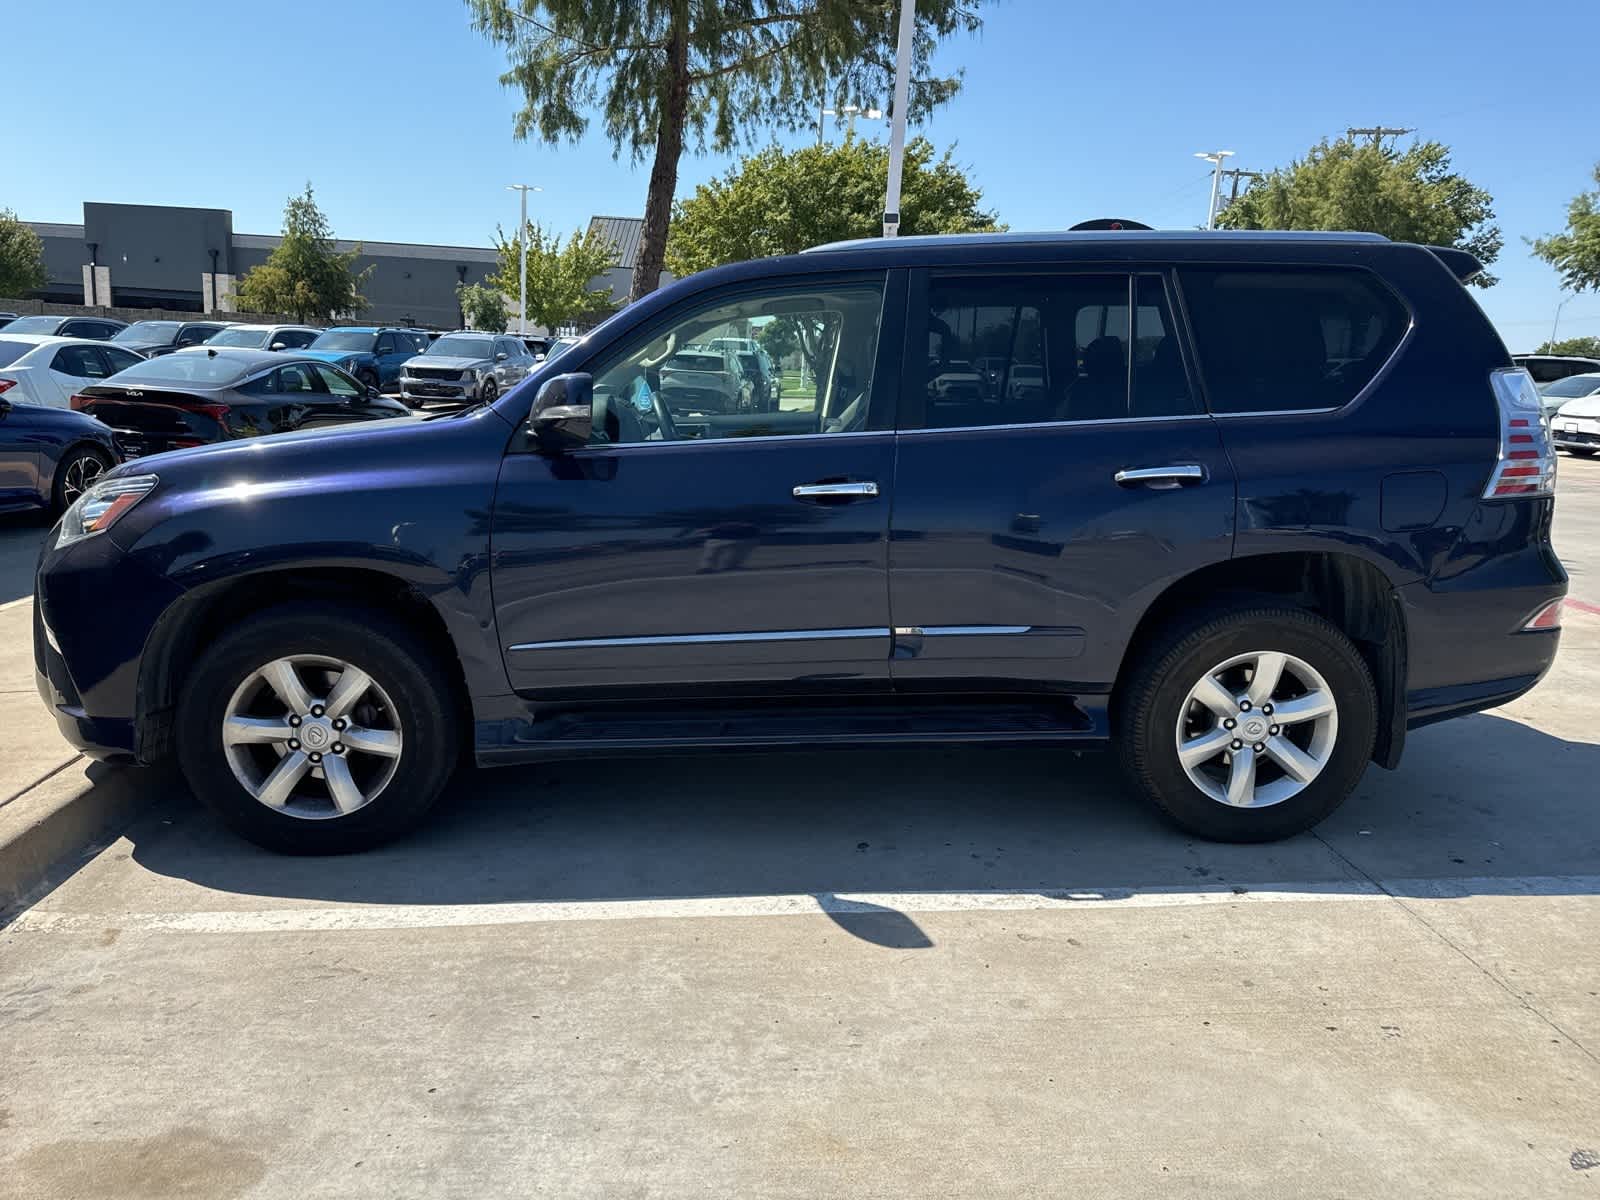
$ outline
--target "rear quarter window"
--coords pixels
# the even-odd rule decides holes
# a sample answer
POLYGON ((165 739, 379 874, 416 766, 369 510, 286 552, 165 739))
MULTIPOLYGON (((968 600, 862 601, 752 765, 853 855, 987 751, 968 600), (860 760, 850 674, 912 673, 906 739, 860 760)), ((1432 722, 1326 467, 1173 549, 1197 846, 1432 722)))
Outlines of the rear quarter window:
POLYGON ((1359 269, 1206 267, 1180 269, 1179 276, 1194 333, 1195 346, 1211 410, 1217 413, 1251 413, 1334 409, 1351 402, 1386 363, 1410 325, 1410 315, 1397 296, 1371 273, 1359 269))

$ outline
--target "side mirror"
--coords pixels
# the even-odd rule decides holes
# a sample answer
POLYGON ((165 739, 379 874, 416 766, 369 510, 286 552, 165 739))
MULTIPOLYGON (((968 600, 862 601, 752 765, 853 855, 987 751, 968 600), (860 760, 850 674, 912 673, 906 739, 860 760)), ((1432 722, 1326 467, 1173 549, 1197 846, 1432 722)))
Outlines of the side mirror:
POLYGON ((556 376, 546 381, 539 389, 529 421, 529 433, 541 447, 553 453, 589 445, 592 428, 592 376, 583 372, 556 376))
POLYGON ((495 355, 495 362, 502 362, 507 360, 508 356, 505 352, 500 352, 495 355))
POLYGON ((269 349, 273 351, 281 351, 286 349, 286 344, 282 342, 275 342, 270 345, 269 349))

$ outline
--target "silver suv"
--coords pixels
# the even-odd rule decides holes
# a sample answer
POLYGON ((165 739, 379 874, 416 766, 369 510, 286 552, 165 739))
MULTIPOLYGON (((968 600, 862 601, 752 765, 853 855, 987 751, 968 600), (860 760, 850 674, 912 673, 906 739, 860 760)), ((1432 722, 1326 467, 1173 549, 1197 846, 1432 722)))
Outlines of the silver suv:
POLYGON ((406 361, 401 368, 400 385, 402 400, 417 408, 429 401, 490 402, 527 376, 535 367, 537 361, 518 337, 471 331, 462 331, 441 336, 422 354, 406 361))

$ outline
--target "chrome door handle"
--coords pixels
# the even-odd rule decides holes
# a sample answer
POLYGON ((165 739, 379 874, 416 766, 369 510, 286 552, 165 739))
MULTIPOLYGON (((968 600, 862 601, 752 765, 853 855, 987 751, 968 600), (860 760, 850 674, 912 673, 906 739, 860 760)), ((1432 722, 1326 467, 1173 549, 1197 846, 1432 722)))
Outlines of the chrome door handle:
POLYGON ((827 498, 868 498, 878 496, 879 490, 876 481, 852 481, 796 485, 792 490, 793 496, 798 499, 827 498))
POLYGON ((1160 488, 1173 488, 1189 483, 1202 482, 1206 476, 1204 467, 1194 464, 1185 464, 1159 467, 1126 469, 1116 471, 1114 481, 1121 486, 1142 485, 1160 488))

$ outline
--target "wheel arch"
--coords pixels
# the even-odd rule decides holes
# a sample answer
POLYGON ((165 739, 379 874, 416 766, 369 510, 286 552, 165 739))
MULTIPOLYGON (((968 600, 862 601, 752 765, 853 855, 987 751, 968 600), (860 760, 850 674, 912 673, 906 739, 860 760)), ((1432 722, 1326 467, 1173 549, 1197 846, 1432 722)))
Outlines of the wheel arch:
POLYGON ((452 707, 466 741, 470 745, 471 705, 465 671, 445 620, 433 603, 408 581, 372 568, 309 567, 253 572, 190 590, 166 611, 149 636, 140 663, 136 695, 135 752, 140 761, 153 764, 171 756, 174 747, 173 720, 177 694, 203 648, 223 629, 252 615, 294 600, 317 599, 382 611, 419 636, 450 682, 452 707))
POLYGON ((1204 567, 1171 583, 1144 609, 1126 645, 1113 694, 1112 712, 1117 711, 1118 694, 1129 672, 1127 667, 1165 624, 1193 613, 1265 598, 1293 603, 1331 621, 1355 643, 1371 673, 1378 700, 1373 761, 1389 769, 1398 764, 1405 738, 1406 622, 1394 580, 1377 565, 1361 555, 1336 551, 1292 551, 1236 557, 1204 567))

